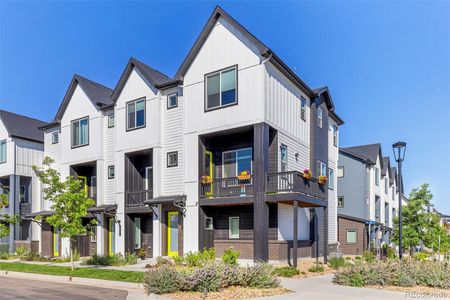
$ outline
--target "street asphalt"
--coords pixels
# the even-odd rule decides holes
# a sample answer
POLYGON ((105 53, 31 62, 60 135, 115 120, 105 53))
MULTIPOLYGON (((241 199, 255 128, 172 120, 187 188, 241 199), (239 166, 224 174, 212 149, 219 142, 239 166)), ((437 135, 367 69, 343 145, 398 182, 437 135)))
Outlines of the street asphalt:
POLYGON ((85 286, 62 283, 57 283, 16 278, 0 277, 0 300, 54 300, 81 300, 97 300, 101 299, 116 300, 126 300, 127 298, 128 292, 126 291, 85 286))

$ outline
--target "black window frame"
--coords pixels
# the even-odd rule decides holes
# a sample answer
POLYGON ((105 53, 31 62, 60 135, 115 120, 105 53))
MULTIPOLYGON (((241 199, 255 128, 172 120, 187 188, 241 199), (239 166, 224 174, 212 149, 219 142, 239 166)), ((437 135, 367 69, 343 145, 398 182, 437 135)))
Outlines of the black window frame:
MULTIPOLYGON (((126 132, 136 130, 138 130, 146 127, 147 120, 146 111, 146 97, 142 97, 132 100, 129 101, 125 103, 126 124, 125 129, 126 127, 126 132), (137 102, 141 100, 143 100, 144 106, 144 125, 137 127, 129 128, 128 115, 128 106, 133 102, 137 102)), ((136 124, 136 119, 135 122, 136 124)))
POLYGON ((213 217, 205 217, 205 230, 214 230, 213 217), (209 228, 208 224, 208 220, 210 221, 210 225, 211 225, 209 228))
MULTIPOLYGON (((214 111, 215 110, 229 107, 233 106, 238 105, 238 98, 239 100, 238 93, 238 77, 239 79, 238 73, 239 69, 238 68, 238 64, 236 64, 231 66, 227 67, 208 73, 207 72, 204 76, 204 112, 214 111), (207 101, 208 101, 207 86, 207 78, 218 73, 220 78, 220 74, 231 69, 235 69, 235 84, 236 82, 235 89, 236 89, 235 96, 235 102, 229 104, 216 106, 217 107, 208 108, 207 101)), ((219 90, 220 98, 221 100, 221 85, 219 85, 219 90)))
POLYGON ((336 148, 338 145, 338 127, 336 125, 332 125, 333 131, 332 130, 333 138, 333 144, 336 148))
POLYGON ((7 156, 8 153, 7 148, 7 140, 5 139, 1 140, 0 141, 0 145, 3 144, 5 144, 5 159, 4 161, 0 161, 0 164, 6 163, 8 159, 7 156))
POLYGON ((173 93, 169 94, 167 96, 167 108, 168 110, 171 109, 178 107, 178 92, 173 93), (170 105, 170 98, 173 96, 177 97, 176 98, 176 104, 173 106, 170 105))
POLYGON ((115 115, 113 112, 111 115, 110 113, 107 117, 107 124, 108 126, 106 127, 110 128, 114 128, 115 126, 115 115), (112 126, 110 123, 111 117, 113 121, 112 126))
POLYGON ((306 113, 307 101, 302 95, 300 101, 301 108, 300 113, 301 111, 301 119, 306 122, 306 113))
POLYGON ((318 127, 321 128, 323 128, 323 109, 320 107, 318 107, 317 110, 317 122, 316 122, 318 127), (320 112, 320 118, 319 117, 319 110, 320 112), (320 120, 320 124, 319 121, 319 119, 320 120))
POLYGON ((82 147, 89 146, 90 142, 90 121, 89 116, 85 116, 71 121, 70 130, 70 135, 71 149, 79 148, 82 147), (87 119, 88 123, 87 124, 87 129, 88 133, 87 138, 87 143, 85 144, 73 146, 73 125, 75 122, 79 122, 85 119, 87 119))
POLYGON ((343 196, 338 196, 337 199, 337 207, 340 208, 344 208, 345 204, 345 197, 343 196), (339 201, 340 197, 342 200, 342 205, 339 205, 339 201))
POLYGON ((109 179, 114 179, 115 177, 115 165, 109 165, 107 169, 108 180, 109 179), (110 170, 114 171, 113 172, 113 174, 111 177, 110 170))
POLYGON ((59 142, 59 130, 56 130, 51 132, 51 136, 52 144, 58 144, 59 142), (56 143, 54 139, 54 138, 55 134, 57 138, 56 143))
POLYGON ((178 151, 170 151, 172 152, 167 152, 167 164, 166 162, 167 168, 176 167, 178 166, 178 151), (176 155, 176 164, 170 165, 172 164, 169 164, 170 159, 169 158, 170 155, 176 155))

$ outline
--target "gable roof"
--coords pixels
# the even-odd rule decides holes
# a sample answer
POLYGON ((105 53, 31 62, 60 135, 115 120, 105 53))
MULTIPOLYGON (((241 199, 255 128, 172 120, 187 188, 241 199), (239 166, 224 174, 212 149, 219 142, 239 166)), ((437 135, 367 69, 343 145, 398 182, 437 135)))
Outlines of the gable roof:
POLYGON ((391 185, 395 183, 397 179, 397 168, 395 167, 391 167, 390 179, 390 183, 391 185))
POLYGON ((383 157, 383 167, 381 171, 381 175, 383 176, 390 175, 391 172, 390 159, 389 157, 383 157))
POLYGON ((60 122, 65 111, 75 90, 76 86, 79 85, 82 90, 97 109, 100 109, 106 106, 113 104, 111 98, 112 90, 109 88, 86 78, 76 74, 73 77, 68 89, 54 119, 54 122, 60 122))
POLYGON ((10 137, 14 137, 21 138, 42 143, 44 142, 44 136, 43 132, 38 128, 48 123, 32 118, 10 112, 4 110, 0 110, 0 118, 9 134, 10 137))
POLYGON ((153 86, 157 88, 164 87, 171 84, 177 84, 180 82, 177 80, 172 80, 171 78, 159 71, 150 67, 142 62, 132 57, 131 57, 115 88, 111 96, 113 103, 115 103, 121 91, 133 69, 135 67, 144 78, 153 86))
MULTIPOLYGON (((382 158, 381 145, 382 144, 377 143, 373 144, 357 146, 344 148, 340 148, 339 151, 342 153, 352 156, 361 160, 365 163, 369 165, 375 165, 378 157, 382 158)), ((382 170, 384 167, 383 159, 380 159, 380 163, 382 170)))

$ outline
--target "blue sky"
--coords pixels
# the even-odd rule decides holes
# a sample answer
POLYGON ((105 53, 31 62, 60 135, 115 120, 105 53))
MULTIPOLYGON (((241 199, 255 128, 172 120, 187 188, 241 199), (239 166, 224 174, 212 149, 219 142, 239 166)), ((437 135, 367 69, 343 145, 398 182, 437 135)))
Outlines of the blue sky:
POLYGON ((198 35, 216 4, 220 5, 251 32, 271 48, 312 87, 329 86, 339 114, 347 122, 341 129, 341 146, 348 146, 378 142, 382 142, 384 155, 392 155, 391 144, 399 139, 409 142, 404 166, 406 191, 425 182, 430 183, 436 206, 442 212, 450 214, 449 163, 445 155, 450 154, 450 2, 187 2, 11 2, 0 1, 0 108, 51 121, 75 72, 113 88, 131 55, 172 77, 198 35))

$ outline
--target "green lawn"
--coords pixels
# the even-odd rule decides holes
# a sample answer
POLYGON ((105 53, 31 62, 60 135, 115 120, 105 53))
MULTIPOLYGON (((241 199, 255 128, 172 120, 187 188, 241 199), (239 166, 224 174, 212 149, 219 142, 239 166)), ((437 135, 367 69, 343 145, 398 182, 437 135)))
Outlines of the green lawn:
POLYGON ((51 275, 66 276, 90 278, 137 283, 142 283, 145 273, 143 272, 123 271, 115 270, 85 268, 77 268, 73 271, 71 271, 70 267, 50 266, 30 264, 18 263, 0 262, 0 270, 40 274, 51 275))

